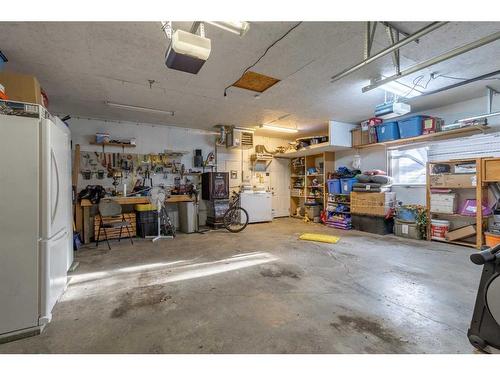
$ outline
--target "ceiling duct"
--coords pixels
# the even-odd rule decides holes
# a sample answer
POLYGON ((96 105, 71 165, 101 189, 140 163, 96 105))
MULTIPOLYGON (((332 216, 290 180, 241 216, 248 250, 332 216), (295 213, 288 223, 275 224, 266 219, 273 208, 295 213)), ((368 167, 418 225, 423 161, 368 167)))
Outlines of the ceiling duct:
POLYGON ((253 148, 253 138, 254 134, 253 131, 246 130, 237 128, 233 128, 226 133, 226 148, 239 148, 237 147, 246 148, 253 148))

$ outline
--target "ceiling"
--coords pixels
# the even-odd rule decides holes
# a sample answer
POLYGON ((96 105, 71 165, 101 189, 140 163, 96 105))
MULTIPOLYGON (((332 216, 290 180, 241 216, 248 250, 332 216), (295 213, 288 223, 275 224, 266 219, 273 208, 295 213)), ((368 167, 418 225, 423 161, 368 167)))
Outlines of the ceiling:
MULTIPOLYGON (((197 75, 171 70, 163 64, 167 41, 158 22, 54 22, 20 23, 0 23, 0 35, 9 35, 0 43, 0 48, 9 59, 5 69, 36 75, 49 96, 51 112, 76 116, 150 123, 209 129, 218 124, 249 126, 272 122, 277 125, 294 126, 307 133, 317 131, 330 119, 349 122, 358 122, 371 116, 375 105, 384 101, 384 92, 377 89, 363 94, 360 89, 379 74, 394 75, 393 59, 388 55, 335 83, 330 83, 331 76, 362 60, 365 22, 303 22, 270 50, 252 70, 281 80, 256 99, 253 91, 230 87, 227 98, 223 96, 224 88, 238 80, 245 69, 259 58, 268 46, 288 31, 296 22, 252 22, 249 32, 241 38, 210 25, 206 25, 206 36, 212 40, 212 51, 208 60, 197 75), (113 108, 106 105, 104 101, 175 111, 175 116, 113 108), (156 81, 151 87, 148 80, 156 81)), ((427 35, 417 43, 411 43, 401 49, 402 69, 500 30, 500 23, 452 22, 427 35)), ((424 74, 421 83, 427 83, 431 72, 452 76, 470 78, 496 70, 500 59, 500 40, 402 79, 408 85, 413 86, 413 80, 424 74)), ((500 90, 500 80, 478 82, 439 94, 412 99, 411 103, 415 110, 425 110, 484 95, 484 86, 488 84, 500 90)), ((379 25, 373 51, 377 51, 389 45, 384 28, 379 25)), ((410 33, 426 25, 422 22, 393 22, 398 28, 410 33)), ((441 77, 428 83, 427 92, 458 81, 441 77)), ((174 28, 189 30, 192 22, 174 22, 174 28)))

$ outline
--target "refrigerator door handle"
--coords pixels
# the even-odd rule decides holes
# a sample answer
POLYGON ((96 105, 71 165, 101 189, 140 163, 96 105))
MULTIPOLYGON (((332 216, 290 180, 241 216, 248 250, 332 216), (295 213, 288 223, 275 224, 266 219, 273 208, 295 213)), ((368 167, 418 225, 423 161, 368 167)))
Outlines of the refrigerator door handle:
POLYGON ((63 230, 61 231, 53 237, 48 240, 53 241, 55 242, 66 236, 68 232, 65 230, 63 230))
POLYGON ((56 198, 55 203, 53 207, 51 218, 52 223, 54 222, 58 208, 59 200, 60 186, 59 188, 60 183, 59 178, 59 171, 54 151, 51 148, 51 160, 55 170, 56 182, 56 198))

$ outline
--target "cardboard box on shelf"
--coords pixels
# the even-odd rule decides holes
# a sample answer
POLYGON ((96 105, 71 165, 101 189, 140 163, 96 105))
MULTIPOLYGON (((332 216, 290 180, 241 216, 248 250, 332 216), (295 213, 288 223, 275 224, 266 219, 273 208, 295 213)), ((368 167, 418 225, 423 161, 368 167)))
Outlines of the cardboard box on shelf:
POLYGON ((454 214, 456 212, 457 204, 456 193, 448 193, 440 194, 432 193, 430 203, 431 208, 431 212, 450 214, 454 214))
POLYGON ((22 74, 4 71, 0 71, 0 82, 5 88, 5 94, 8 96, 9 100, 38 104, 43 105, 40 85, 36 77, 22 74))
POLYGON ((392 192, 378 193, 351 192, 350 198, 351 200, 351 212, 356 214, 380 216, 385 216, 389 211, 391 209, 395 207, 396 193, 392 192))
POLYGON ((369 143, 369 135, 368 131, 365 131, 360 127, 352 130, 351 129, 352 139, 352 146, 354 147, 367 144, 369 143))
POLYGON ((469 237, 470 237, 476 234, 476 229, 475 225, 469 225, 464 227, 453 230, 448 232, 445 236, 448 241, 453 241, 463 239, 469 237))
POLYGON ((431 188, 471 188, 477 186, 477 179, 476 175, 468 174, 443 174, 439 175, 430 175, 430 184, 431 188))

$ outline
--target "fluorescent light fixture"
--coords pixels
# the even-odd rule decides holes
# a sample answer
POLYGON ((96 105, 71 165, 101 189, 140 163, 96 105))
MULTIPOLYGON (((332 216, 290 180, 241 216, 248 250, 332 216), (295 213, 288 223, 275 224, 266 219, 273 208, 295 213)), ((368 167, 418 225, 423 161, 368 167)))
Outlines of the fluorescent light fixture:
POLYGON ((124 104, 117 103, 106 101, 105 104, 109 106, 119 108, 136 111, 151 112, 156 113, 167 114, 173 116, 174 116, 174 111, 169 111, 151 108, 146 107, 136 106, 124 104))
POLYGON ((248 30, 249 30, 250 26, 248 22, 244 21, 204 21, 207 23, 222 29, 238 35, 241 36, 245 35, 248 30))
POLYGON ((411 87, 407 85, 397 81, 391 81, 376 88, 384 90, 400 97, 409 98, 416 97, 422 95, 422 92, 418 90, 414 87, 411 87))
POLYGON ((297 133, 298 131, 299 130, 291 128, 278 126, 272 125, 264 124, 260 126, 260 127, 264 129, 280 132, 291 133, 297 133))

